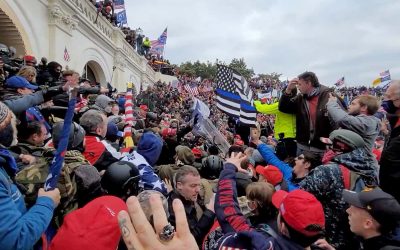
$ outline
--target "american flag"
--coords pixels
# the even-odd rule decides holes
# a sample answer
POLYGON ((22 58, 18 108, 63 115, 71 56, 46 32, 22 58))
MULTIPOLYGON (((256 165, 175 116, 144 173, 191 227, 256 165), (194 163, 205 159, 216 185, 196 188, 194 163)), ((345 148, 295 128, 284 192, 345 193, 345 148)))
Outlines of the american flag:
POLYGON ((199 93, 198 88, 196 83, 189 83, 185 85, 184 86, 185 90, 191 95, 193 96, 197 96, 199 93))
POLYGON ((335 84, 335 86, 339 87, 345 84, 345 78, 343 77, 339 79, 335 84))
POLYGON ((381 82, 387 81, 392 79, 391 78, 389 70, 387 70, 385 71, 380 73, 381 82))
POLYGON ((239 74, 232 69, 228 67, 222 65, 218 65, 217 74, 217 86, 216 90, 217 98, 217 107, 222 111, 226 113, 231 116, 238 117, 241 123, 253 126, 255 125, 256 121, 257 112, 253 105, 253 93, 244 77, 239 74))
POLYGON ((70 56, 66 47, 65 46, 64 53, 64 60, 67 62, 71 61, 70 60, 70 56))
POLYGON ((114 8, 115 10, 120 9, 125 9, 124 0, 114 0, 114 8))
POLYGON ((162 55, 164 50, 164 46, 166 45, 167 35, 167 28, 165 28, 165 29, 158 39, 156 40, 152 40, 151 43, 151 47, 150 52, 151 54, 155 54, 162 55))

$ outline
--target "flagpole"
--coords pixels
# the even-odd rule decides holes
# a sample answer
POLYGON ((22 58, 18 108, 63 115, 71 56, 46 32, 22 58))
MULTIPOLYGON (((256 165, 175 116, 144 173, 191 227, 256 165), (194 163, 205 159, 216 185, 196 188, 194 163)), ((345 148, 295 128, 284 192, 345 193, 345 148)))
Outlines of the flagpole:
POLYGON ((63 128, 61 138, 54 157, 49 169, 49 173, 47 177, 45 182, 44 189, 47 191, 55 189, 57 187, 57 183, 63 166, 65 153, 67 150, 69 138, 72 122, 74 115, 75 106, 77 98, 78 88, 74 87, 76 88, 71 89, 69 99, 67 111, 64 120, 63 128))

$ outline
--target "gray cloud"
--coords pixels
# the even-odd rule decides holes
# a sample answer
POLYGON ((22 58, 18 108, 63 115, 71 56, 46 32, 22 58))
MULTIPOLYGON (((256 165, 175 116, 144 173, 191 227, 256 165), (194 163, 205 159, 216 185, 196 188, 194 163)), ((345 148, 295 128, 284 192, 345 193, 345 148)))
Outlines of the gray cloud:
POLYGON ((172 0, 166 1, 159 0, 138 2, 130 0, 126 0, 128 20, 131 27, 141 27, 150 39, 156 39, 168 25, 168 37, 166 51, 166 57, 176 64, 190 60, 213 61, 217 58, 228 62, 233 58, 244 57, 248 65, 258 73, 278 72, 288 77, 293 77, 306 70, 315 71, 322 82, 330 85, 344 75, 348 84, 370 84, 382 70, 390 69, 393 78, 400 78, 400 65, 397 61, 400 55, 400 20, 397 15, 400 11, 400 0, 319 0, 306 0, 288 1, 280 0, 218 1, 206 0, 194 1, 172 0))

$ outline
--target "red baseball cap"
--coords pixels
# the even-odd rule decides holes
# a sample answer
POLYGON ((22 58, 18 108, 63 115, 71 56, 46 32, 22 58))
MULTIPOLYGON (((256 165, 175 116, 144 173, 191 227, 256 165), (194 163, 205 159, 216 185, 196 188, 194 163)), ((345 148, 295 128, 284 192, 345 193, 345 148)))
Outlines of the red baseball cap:
POLYGON ((235 139, 239 139, 240 141, 241 137, 239 134, 238 135, 237 133, 234 137, 235 139))
POLYGON ((148 111, 148 106, 146 105, 140 105, 139 108, 144 111, 148 111))
POLYGON ((161 131, 163 132, 161 133, 163 138, 165 138, 169 136, 174 136, 176 135, 176 131, 178 130, 170 128, 169 128, 165 128, 161 131))
POLYGON ((235 140, 235 141, 234 145, 241 146, 245 145, 244 144, 244 141, 240 139, 239 139, 235 140))
POLYGON ((201 158, 202 154, 202 151, 201 150, 197 148, 193 148, 192 151, 192 152, 196 158, 201 158))
POLYGON ((322 206, 320 202, 316 199, 314 195, 303 190, 298 189, 290 192, 289 193, 285 191, 281 190, 275 192, 272 197, 272 202, 274 206, 278 209, 285 222, 291 227, 298 232, 306 236, 315 236, 322 233, 325 226, 325 222, 324 211, 322 206))
POLYGON ((117 249, 121 236, 118 224, 117 214, 122 210, 127 211, 127 206, 123 200, 114 196, 102 196, 92 201, 83 207, 72 212, 65 216, 63 224, 53 239, 50 246, 51 250, 91 249, 102 250, 117 249))
POLYGON ((270 183, 275 186, 278 184, 282 182, 283 176, 282 172, 276 167, 272 165, 267 165, 266 167, 259 165, 256 168, 256 172, 261 175, 270 183))
POLYGON ((35 63, 37 62, 36 58, 32 55, 25 55, 23 58, 24 61, 28 62, 35 63))

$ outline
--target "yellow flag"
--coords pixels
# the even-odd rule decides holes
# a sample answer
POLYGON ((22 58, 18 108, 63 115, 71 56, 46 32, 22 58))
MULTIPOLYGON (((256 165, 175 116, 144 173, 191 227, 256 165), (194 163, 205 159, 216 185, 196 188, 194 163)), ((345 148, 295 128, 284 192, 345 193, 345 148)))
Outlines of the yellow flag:
POLYGON ((381 78, 378 78, 374 80, 372 84, 373 86, 374 87, 375 87, 381 83, 381 78))

